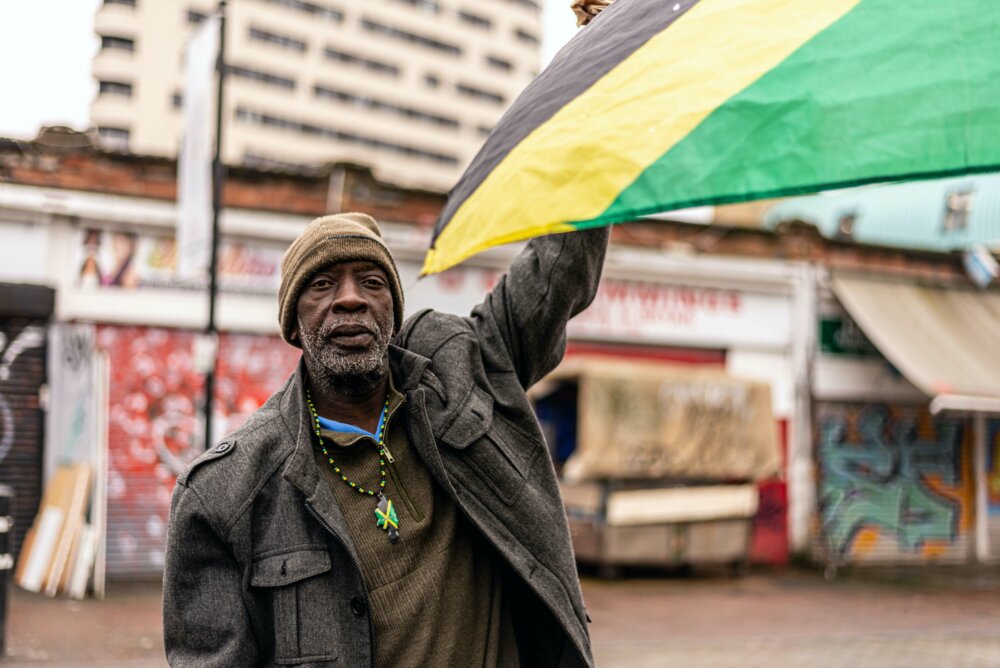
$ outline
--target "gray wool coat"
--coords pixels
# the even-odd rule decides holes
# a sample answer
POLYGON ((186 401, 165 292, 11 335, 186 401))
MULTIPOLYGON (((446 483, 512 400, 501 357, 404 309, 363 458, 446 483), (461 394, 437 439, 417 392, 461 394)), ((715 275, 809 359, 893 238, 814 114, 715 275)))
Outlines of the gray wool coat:
MULTIPOLYGON (((485 300, 465 318, 425 310, 408 319, 390 348, 390 364, 396 388, 405 395, 406 430, 414 447, 437 482, 492 545, 508 567, 506 588, 524 665, 589 666, 593 664, 585 611, 566 521, 551 460, 525 390, 557 365, 565 351, 567 321, 589 304, 595 295, 607 244, 607 228, 533 239, 485 300)), ((373 665, 373 634, 364 579, 345 522, 332 493, 314 463, 301 368, 241 427, 193 462, 178 479, 172 501, 164 577, 163 619, 166 654, 171 666, 335 665, 373 665)))

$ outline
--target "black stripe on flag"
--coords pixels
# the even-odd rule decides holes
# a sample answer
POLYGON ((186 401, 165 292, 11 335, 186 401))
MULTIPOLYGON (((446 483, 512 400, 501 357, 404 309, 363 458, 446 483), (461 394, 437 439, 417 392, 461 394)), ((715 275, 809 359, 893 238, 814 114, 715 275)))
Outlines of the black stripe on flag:
POLYGON ((449 195, 448 201, 435 226, 432 243, 460 206, 477 188, 514 147, 568 103, 584 92, 653 37, 661 32, 696 4, 698 0, 618 0, 577 33, 556 55, 548 67, 528 85, 506 112, 449 195))

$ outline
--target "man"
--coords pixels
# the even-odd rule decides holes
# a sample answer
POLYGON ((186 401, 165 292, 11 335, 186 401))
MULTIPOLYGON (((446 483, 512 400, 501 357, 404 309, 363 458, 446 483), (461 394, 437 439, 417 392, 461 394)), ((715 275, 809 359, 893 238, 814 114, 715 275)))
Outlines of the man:
POLYGON ((609 234, 605 228, 533 240, 483 302, 464 318, 424 310, 403 322, 403 294, 395 265, 374 220, 361 213, 317 218, 291 246, 283 257, 278 316, 284 340, 303 349, 301 364, 286 384, 238 430, 194 462, 178 480, 172 503, 164 581, 164 630, 167 658, 173 666, 327 665, 360 666, 592 666, 586 617, 554 470, 525 391, 558 363, 564 353, 566 321, 587 306, 595 294, 609 234))

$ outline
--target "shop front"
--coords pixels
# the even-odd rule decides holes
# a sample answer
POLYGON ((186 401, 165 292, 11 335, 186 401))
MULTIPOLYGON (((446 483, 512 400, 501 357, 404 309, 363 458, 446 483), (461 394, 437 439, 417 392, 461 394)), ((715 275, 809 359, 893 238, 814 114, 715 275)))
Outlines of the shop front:
POLYGON ((827 565, 961 563, 995 561, 1000 545, 995 542, 1000 530, 996 498, 998 427, 994 418, 1000 410, 1000 362, 995 343, 1000 333, 1000 294, 955 287, 931 287, 858 276, 835 275, 831 283, 833 294, 821 323, 821 347, 814 383, 817 478, 817 506, 812 545, 813 557, 827 565))

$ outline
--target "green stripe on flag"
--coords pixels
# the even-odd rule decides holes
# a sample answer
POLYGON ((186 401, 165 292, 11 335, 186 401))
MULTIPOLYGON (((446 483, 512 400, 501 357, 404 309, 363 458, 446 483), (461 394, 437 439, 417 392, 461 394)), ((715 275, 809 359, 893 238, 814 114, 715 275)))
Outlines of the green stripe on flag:
POLYGON ((708 116, 694 130, 642 173, 599 217, 574 226, 587 227, 688 206, 750 200, 888 180, 996 170, 1000 167, 1000 13, 977 0, 925 1, 863 0, 859 5, 708 116), (969 23, 966 18, 979 15, 983 20, 969 23), (994 53, 982 53, 986 43, 994 53))

